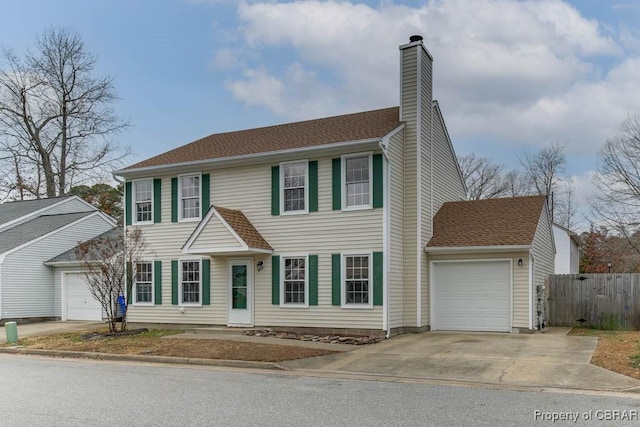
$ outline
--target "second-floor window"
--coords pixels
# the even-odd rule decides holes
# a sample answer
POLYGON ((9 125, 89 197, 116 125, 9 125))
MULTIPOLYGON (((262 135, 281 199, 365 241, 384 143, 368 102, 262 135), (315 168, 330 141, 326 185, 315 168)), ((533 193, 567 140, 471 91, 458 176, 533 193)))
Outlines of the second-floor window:
POLYGON ((192 219, 200 219, 200 175, 186 175, 180 177, 180 211, 181 219, 187 220, 192 219))
POLYGON ((152 204, 153 196, 153 180, 146 180, 142 181, 134 181, 134 198, 135 214, 134 218, 136 223, 151 223, 153 220, 153 208, 152 204))
POLYGON ((307 212, 307 204, 308 196, 307 192, 308 184, 308 161, 302 161, 304 162, 286 163, 281 164, 282 176, 282 186, 283 190, 282 201, 282 212, 287 213, 300 213, 307 212))
POLYGON ((365 155, 361 156, 344 158, 344 166, 345 172, 344 177, 344 193, 346 204, 346 208, 352 208, 367 207, 371 206, 371 155, 365 155))

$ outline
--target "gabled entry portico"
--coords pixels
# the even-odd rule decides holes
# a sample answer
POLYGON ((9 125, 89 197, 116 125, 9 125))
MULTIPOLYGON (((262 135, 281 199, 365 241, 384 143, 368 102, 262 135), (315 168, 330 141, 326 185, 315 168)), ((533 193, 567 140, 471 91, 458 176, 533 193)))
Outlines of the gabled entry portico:
POLYGON ((253 312, 254 306, 254 259, 252 255, 263 256, 273 253, 273 249, 241 211, 229 209, 217 206, 211 206, 181 250, 187 254, 206 255, 212 257, 226 258, 227 322, 228 326, 253 326, 254 320, 253 312))

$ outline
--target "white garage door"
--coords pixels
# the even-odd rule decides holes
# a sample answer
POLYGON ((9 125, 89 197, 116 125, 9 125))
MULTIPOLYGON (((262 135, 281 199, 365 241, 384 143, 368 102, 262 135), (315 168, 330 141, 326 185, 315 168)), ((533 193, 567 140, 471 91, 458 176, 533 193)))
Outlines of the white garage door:
POLYGON ((66 275, 66 294, 67 320, 79 320, 100 321, 102 310, 100 304, 91 294, 86 282, 84 274, 74 273, 70 273, 66 275))
POLYGON ((433 306, 434 315, 431 330, 489 331, 510 332, 511 292, 510 261, 467 261, 463 262, 433 262, 433 306))

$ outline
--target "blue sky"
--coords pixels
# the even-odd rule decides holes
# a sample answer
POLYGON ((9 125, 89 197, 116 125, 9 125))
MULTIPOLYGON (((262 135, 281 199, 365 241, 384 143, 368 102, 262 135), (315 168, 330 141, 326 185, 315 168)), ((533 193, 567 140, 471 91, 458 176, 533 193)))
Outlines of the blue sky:
POLYGON ((411 34, 422 34, 434 58, 434 95, 439 101, 458 154, 477 153, 513 168, 522 149, 537 150, 555 141, 566 144, 568 170, 579 198, 586 199, 591 192, 590 179, 596 167, 596 153, 605 140, 615 134, 626 116, 640 111, 640 0, 517 1, 513 0, 371 1, 290 1, 162 0, 158 1, 72 0, 3 0, 0 18, 0 44, 23 52, 48 27, 64 25, 80 33, 89 51, 98 57, 98 73, 113 75, 120 100, 116 107, 121 116, 131 121, 132 127, 117 139, 133 151, 129 164, 181 145, 208 134, 390 106, 398 104, 398 45, 405 43, 411 34))

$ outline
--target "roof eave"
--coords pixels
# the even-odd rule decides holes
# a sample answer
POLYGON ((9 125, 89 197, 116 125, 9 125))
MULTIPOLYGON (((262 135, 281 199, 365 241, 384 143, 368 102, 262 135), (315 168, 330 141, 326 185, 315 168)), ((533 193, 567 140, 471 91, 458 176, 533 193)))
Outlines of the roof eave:
POLYGON ((435 247, 425 246, 424 251, 428 253, 441 254, 473 253, 503 252, 527 251, 531 249, 531 245, 489 245, 485 246, 477 246, 441 247, 433 246, 435 247))
POLYGON ((225 157, 166 164, 130 169, 126 168, 115 171, 113 174, 124 178, 138 176, 145 173, 154 172, 169 172, 176 170, 194 167, 211 166, 220 164, 231 163, 235 161, 258 160, 281 156, 289 154, 338 149, 357 146, 365 146, 369 144, 373 144, 377 145, 383 137, 372 138, 353 141, 348 141, 305 147, 301 147, 282 150, 264 152, 225 157))

